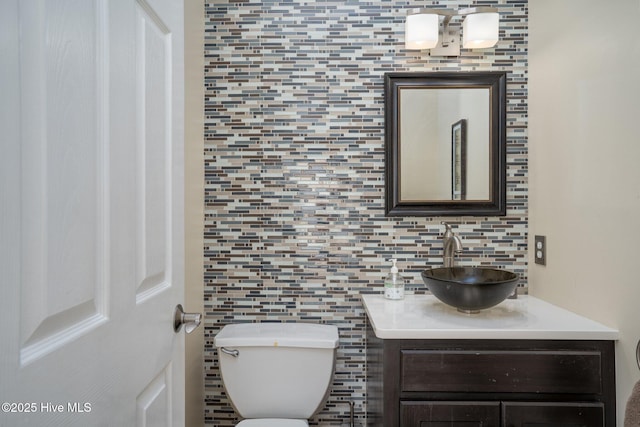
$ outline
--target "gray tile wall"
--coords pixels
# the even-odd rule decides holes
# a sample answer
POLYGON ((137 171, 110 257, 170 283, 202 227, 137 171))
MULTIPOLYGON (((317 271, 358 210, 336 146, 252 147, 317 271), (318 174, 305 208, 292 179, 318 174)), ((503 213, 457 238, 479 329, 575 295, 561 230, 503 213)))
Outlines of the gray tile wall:
POLYGON ((359 294, 380 291, 391 258, 396 257, 402 273, 410 278, 412 291, 425 292, 419 277, 420 269, 441 264, 441 218, 385 218, 384 213, 384 162, 383 73, 390 71, 508 70, 508 209, 506 218, 448 217, 460 233, 466 248, 460 263, 504 266, 522 274, 521 292, 526 292, 527 187, 527 1, 490 0, 484 1, 319 0, 211 1, 206 2, 205 79, 206 150, 205 287, 206 334, 205 351, 206 420, 208 425, 231 426, 238 421, 223 391, 213 339, 223 325, 234 322, 295 321, 337 324, 342 338, 330 401, 310 424, 334 427, 346 422, 347 406, 336 402, 353 399, 359 423, 363 423, 366 406, 365 363, 365 318, 359 294), (405 10, 432 5, 457 9, 477 5, 498 6, 501 16, 501 40, 494 49, 465 51, 457 58, 431 58, 425 53, 403 50, 405 10))

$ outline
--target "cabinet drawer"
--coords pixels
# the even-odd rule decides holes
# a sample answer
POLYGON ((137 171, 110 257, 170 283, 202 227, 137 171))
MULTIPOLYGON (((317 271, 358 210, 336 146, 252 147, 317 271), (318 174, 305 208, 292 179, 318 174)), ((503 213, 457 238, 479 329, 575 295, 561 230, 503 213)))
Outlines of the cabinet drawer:
POLYGON ((602 390, 601 354, 597 351, 567 351, 561 350, 515 351, 429 350, 404 350, 400 350, 401 374, 400 388, 402 392, 490 392, 495 393, 506 392, 533 393, 600 394, 602 390))
POLYGON ((500 421, 500 402, 453 402, 405 401, 400 401, 400 407, 401 427, 471 427, 498 426, 500 421))
POLYGON ((564 426, 601 427, 605 426, 604 411, 604 405, 601 403, 592 403, 586 402, 582 403, 520 402, 506 402, 502 404, 503 417, 503 425, 506 427, 522 427, 534 425, 541 427, 547 426, 551 427, 564 426))

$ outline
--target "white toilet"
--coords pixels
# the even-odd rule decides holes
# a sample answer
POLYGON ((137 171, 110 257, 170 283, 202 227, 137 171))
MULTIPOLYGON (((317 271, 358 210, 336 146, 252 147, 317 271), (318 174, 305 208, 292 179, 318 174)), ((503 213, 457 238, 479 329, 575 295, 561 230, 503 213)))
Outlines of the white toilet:
POLYGON ((214 343, 218 350, 220 370, 226 392, 236 412, 244 418, 236 427, 308 427, 307 420, 322 408, 328 395, 334 372, 336 351, 339 339, 337 326, 299 323, 255 323, 251 324, 234 324, 225 326, 215 338, 214 343))

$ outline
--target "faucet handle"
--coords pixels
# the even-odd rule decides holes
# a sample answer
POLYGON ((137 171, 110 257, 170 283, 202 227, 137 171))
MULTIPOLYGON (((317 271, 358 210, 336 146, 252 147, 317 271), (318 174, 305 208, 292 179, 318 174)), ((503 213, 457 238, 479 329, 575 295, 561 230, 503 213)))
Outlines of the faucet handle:
POLYGON ((444 221, 441 221, 441 224, 445 226, 445 231, 443 236, 444 238, 448 238, 452 236, 453 235, 453 231, 452 230, 451 225, 444 221))

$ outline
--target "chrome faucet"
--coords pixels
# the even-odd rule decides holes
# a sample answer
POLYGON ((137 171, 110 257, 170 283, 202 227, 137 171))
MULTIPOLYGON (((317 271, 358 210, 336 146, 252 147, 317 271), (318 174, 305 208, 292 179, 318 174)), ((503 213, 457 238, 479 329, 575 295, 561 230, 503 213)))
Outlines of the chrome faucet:
POLYGON ((444 221, 440 223, 445 226, 445 232, 443 236, 443 255, 444 267, 455 267, 455 256, 463 251, 463 247, 462 242, 458 236, 452 231, 451 226, 444 221))

